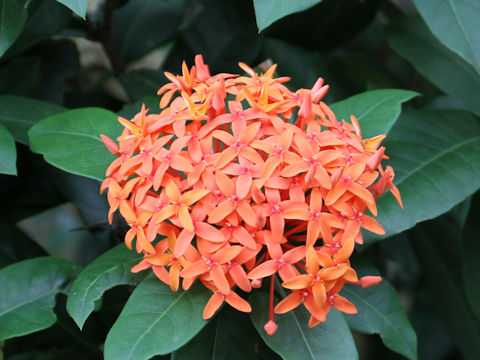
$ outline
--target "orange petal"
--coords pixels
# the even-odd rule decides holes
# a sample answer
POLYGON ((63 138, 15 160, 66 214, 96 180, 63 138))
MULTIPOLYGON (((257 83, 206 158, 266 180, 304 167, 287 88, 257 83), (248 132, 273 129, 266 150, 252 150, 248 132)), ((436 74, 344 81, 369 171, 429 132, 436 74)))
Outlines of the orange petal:
POLYGON ((273 213, 269 218, 270 222, 270 226, 272 235, 272 240, 277 243, 280 243, 282 239, 284 231, 285 226, 285 222, 282 214, 280 213, 273 213))
POLYGON ((279 302, 274 308, 274 312, 278 314, 282 314, 290 311, 294 309, 300 305, 303 299, 303 297, 302 292, 298 291, 294 291, 294 292, 290 294, 279 302))
POLYGON ((383 235, 385 234, 385 231, 379 222, 370 216, 364 215, 361 217, 361 227, 365 228, 367 230, 372 232, 376 234, 383 235))
POLYGON ((159 266, 165 266, 169 264, 171 260, 171 255, 166 253, 158 253, 154 254, 145 256, 145 260, 146 260, 151 264, 159 266))
POLYGON ((220 307, 222 304, 224 300, 223 295, 219 294, 221 293, 216 292, 211 296, 204 309, 203 314, 203 319, 207 319, 211 318, 220 307))
POLYGON ((237 256, 242 250, 242 246, 238 246, 234 245, 235 246, 228 246, 223 248, 216 253, 213 257, 215 261, 221 264, 225 264, 227 263, 237 256))
POLYGON ((251 289, 251 284, 249 280, 245 271, 241 265, 237 264, 232 264, 231 269, 230 267, 229 273, 232 278, 237 285, 244 291, 246 292, 250 292, 252 288, 251 289))
POLYGON ((245 198, 249 191, 252 184, 252 176, 248 174, 241 174, 243 175, 238 176, 236 186, 236 192, 237 196, 241 199, 245 198))
POLYGON ((165 187, 166 194, 169 199, 175 202, 176 201, 178 201, 181 197, 181 193, 176 184, 170 179, 167 183, 165 187))
POLYGON ((312 293, 316 303, 318 307, 323 307, 326 301, 326 291, 325 286, 320 282, 316 282, 311 288, 312 293))
POLYGON ((133 273, 137 273, 146 269, 150 267, 151 266, 150 262, 146 260, 142 260, 136 265, 132 267, 130 271, 133 273))
POLYGON ((222 243, 226 240, 224 236, 218 229, 211 225, 204 222, 199 222, 195 224, 195 231, 197 235, 209 241, 218 243, 222 243))
POLYGON ((355 306, 355 305, 345 298, 340 295, 336 294, 332 302, 332 305, 337 309, 345 313, 350 314, 356 314, 358 311, 355 306))
POLYGON ((183 229, 179 235, 176 241, 173 254, 176 258, 178 258, 184 254, 189 244, 190 244, 194 237, 195 233, 187 230, 188 229, 183 229))
POLYGON ((179 275, 181 267, 179 264, 174 264, 170 267, 169 272, 169 281, 170 287, 173 292, 177 291, 179 287, 179 275))
POLYGON ((282 286, 285 288, 294 290, 297 289, 297 290, 302 289, 308 288, 312 283, 312 278, 311 276, 306 274, 302 274, 289 280, 282 283, 282 286))
POLYGON ((191 232, 194 232, 194 228, 193 221, 189 212, 188 208, 185 206, 181 206, 178 210, 178 218, 183 227, 187 230, 191 232))
POLYGON ((209 270, 209 266, 207 265, 203 259, 201 259, 191 264, 186 266, 180 273, 180 275, 184 278, 188 278, 197 276, 207 272, 209 270))
POLYGON ((326 268, 321 271, 321 278, 326 281, 330 281, 335 280, 339 278, 344 275, 348 268, 348 266, 344 265, 337 265, 336 267, 326 268))
POLYGON ((237 205, 237 212, 240 217, 245 221, 245 223, 257 229, 262 222, 262 218, 254 212, 251 206, 245 200, 240 202, 237 205))
POLYGON ((320 267, 320 264, 318 258, 317 253, 313 247, 314 246, 309 246, 306 250, 306 264, 307 268, 310 273, 315 274, 317 273, 320 267))
POLYGON ((214 224, 218 223, 233 212, 235 209, 235 205, 233 201, 228 199, 221 202, 210 214, 208 220, 209 223, 214 224))
POLYGON ((237 241, 248 248, 252 249, 256 249, 256 243, 255 241, 250 234, 244 227, 240 226, 234 228, 232 235, 233 239, 237 241))
POLYGON ((231 289, 229 284, 224 273, 221 265, 217 264, 211 268, 210 273, 212 277, 213 281, 215 285, 218 289, 221 292, 225 295, 229 294, 231 289))
POLYGON ((215 176, 216 183, 221 192, 227 197, 230 197, 234 195, 235 191, 235 185, 227 175, 220 171, 216 171, 215 176))
POLYGON ((258 279, 267 277, 276 273, 278 269, 278 265, 276 261, 274 260, 269 260, 262 263, 255 268, 251 271, 249 272, 248 277, 251 279, 258 279))
POLYGON ((192 190, 185 193, 181 196, 181 200, 183 204, 189 206, 195 203, 208 194, 211 191, 203 189, 205 190, 192 190))
POLYGON ((239 296, 239 295, 232 291, 227 295, 225 297, 225 301, 231 306, 238 310, 243 312, 247 312, 247 313, 252 311, 250 304, 245 300, 239 296))
POLYGON ((343 182, 337 182, 330 191, 327 195, 325 200, 325 204, 329 206, 336 202, 342 195, 346 192, 347 188, 346 184, 343 182))

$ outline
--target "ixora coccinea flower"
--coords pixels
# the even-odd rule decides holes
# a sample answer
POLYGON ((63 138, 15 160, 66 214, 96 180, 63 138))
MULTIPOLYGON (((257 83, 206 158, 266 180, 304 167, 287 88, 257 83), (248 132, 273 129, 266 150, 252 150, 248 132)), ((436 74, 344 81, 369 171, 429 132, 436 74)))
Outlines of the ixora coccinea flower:
POLYGON ((285 313, 303 304, 311 315, 309 327, 324 322, 331 307, 350 314, 357 312, 356 307, 339 293, 345 283, 373 286, 382 280, 377 276, 358 277, 349 260, 356 244, 363 243, 361 228, 382 235, 385 229, 373 218, 377 215, 376 198, 389 189, 402 207, 401 196, 393 183, 394 173, 391 167, 382 168, 381 161, 386 158, 385 148, 380 146, 384 135, 362 140, 360 127, 353 114, 349 122, 338 119, 322 99, 329 88, 320 78, 311 89, 289 90, 284 84, 290 78, 274 76, 276 65, 259 75, 244 63, 239 64, 246 76, 227 74, 212 75, 199 54, 191 70, 183 63, 183 75, 165 74, 171 82, 159 89, 161 114, 149 114, 145 107, 131 120, 118 118, 124 129, 115 142, 102 135, 105 145, 117 157, 108 168, 101 190, 108 189, 109 222, 117 208, 130 227, 125 237, 126 247, 132 248, 134 238, 136 251, 143 254, 143 260, 131 269, 136 272, 151 268, 157 277, 176 291, 181 287, 186 290, 197 280, 213 292, 205 308, 203 318, 210 318, 224 302, 243 312, 251 312, 251 305, 236 292, 236 288, 249 292, 261 286, 263 279, 270 278, 270 319, 264 329, 270 334, 275 333, 274 313, 285 313), (275 305, 273 283, 276 275, 290 294, 275 305))

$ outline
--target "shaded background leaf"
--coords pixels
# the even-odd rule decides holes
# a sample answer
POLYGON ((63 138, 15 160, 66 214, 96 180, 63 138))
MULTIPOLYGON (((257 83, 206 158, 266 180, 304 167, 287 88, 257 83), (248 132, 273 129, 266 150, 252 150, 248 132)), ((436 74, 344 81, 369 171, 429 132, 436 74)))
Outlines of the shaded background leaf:
POLYGON ((304 1, 292 0, 254 0, 255 14, 259 32, 260 32, 276 21, 288 15, 305 10, 313 6, 322 1, 323 0, 308 0, 304 1))
POLYGON ((16 151, 14 138, 4 126, 0 125, 0 174, 17 175, 16 164, 16 151))
POLYGON ((0 58, 17 39, 21 33, 25 24, 27 17, 27 12, 24 6, 24 1, 10 0, 1 0, 0 3, 0 58))
POLYGON ((0 270, 0 282, 2 286, 2 292, 0 292, 0 339, 2 340, 31 333, 48 327, 55 323, 56 319, 53 309, 55 302, 55 295, 64 290, 72 278, 79 270, 79 266, 66 260, 48 257, 44 257, 27 260, 13 264, 0 270))
POLYGON ((94 309, 94 303, 100 299, 105 291, 115 286, 122 285, 137 285, 144 276, 144 273, 136 274, 130 272, 131 267, 137 264, 143 257, 132 250, 127 249, 124 244, 120 244, 102 255, 86 267, 78 276, 73 285, 68 297, 67 310, 80 328, 82 328, 87 318, 94 309))
POLYGON ((480 4, 474 0, 451 0, 447 1, 437 0, 413 0, 414 4, 436 38, 446 46, 458 54, 471 64, 477 71, 480 75, 480 4))
POLYGON ((448 95, 456 97, 472 111, 479 115, 480 113, 480 103, 479 99, 480 87, 480 76, 472 67, 456 54, 441 44, 430 32, 426 26, 419 17, 409 17, 401 20, 388 26, 386 30, 388 41, 392 48, 414 66, 416 70, 448 95))

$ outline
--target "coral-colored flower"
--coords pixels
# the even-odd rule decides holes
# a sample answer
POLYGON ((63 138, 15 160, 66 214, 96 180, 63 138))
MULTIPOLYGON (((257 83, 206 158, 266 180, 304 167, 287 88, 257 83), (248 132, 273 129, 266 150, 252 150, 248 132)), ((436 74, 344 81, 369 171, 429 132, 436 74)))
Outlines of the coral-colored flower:
POLYGON ((143 254, 143 260, 131 269, 136 272, 151 268, 158 278, 176 291, 181 287, 186 290, 197 280, 213 292, 204 310, 204 318, 210 318, 225 301, 239 311, 251 312, 250 304, 234 291, 235 286, 247 292, 262 285, 264 279, 270 280, 269 320, 264 329, 271 336, 278 327, 274 320, 274 313, 285 313, 303 304, 311 315, 309 326, 314 326, 325 320, 331 306, 350 314, 357 312, 354 305, 339 294, 345 283, 373 286, 382 279, 376 276, 358 277, 349 260, 356 243, 363 242, 360 228, 383 235, 384 229, 374 218, 377 214, 376 199, 389 189, 403 208, 400 193, 393 183, 394 171, 390 166, 382 167, 382 160, 387 159, 385 147, 380 146, 384 135, 362 140, 360 125, 353 115, 348 122, 340 120, 322 100, 329 88, 320 78, 312 88, 292 92, 283 84, 289 77, 275 77, 276 64, 261 75, 245 64, 239 64, 246 76, 227 74, 211 75, 201 56, 197 54, 194 66, 189 69, 183 62, 182 75, 165 74, 170 82, 159 89, 161 114, 150 114, 144 106, 132 120, 118 118, 124 129, 115 142, 102 134, 106 147, 117 157, 108 168, 100 190, 108 189, 109 222, 118 209, 130 227, 125 236, 126 246, 132 248, 134 238, 136 251, 143 254), (274 281, 277 274, 291 293, 274 306, 274 281))

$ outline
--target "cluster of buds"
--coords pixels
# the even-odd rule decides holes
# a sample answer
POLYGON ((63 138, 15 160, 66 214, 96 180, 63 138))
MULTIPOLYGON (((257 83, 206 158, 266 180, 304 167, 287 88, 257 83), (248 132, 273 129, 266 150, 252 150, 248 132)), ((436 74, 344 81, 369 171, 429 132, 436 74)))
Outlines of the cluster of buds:
POLYGON ((384 136, 362 140, 360 126, 353 115, 350 122, 338 121, 329 107, 321 101, 329 88, 320 78, 311 89, 303 89, 293 92, 283 85, 290 78, 274 76, 276 65, 271 66, 264 74, 259 74, 243 63, 238 64, 247 76, 227 74, 211 75, 201 56, 197 55, 194 66, 189 70, 184 62, 181 76, 165 73, 170 82, 159 90, 161 114, 149 114, 145 107, 131 120, 118 118, 124 129, 116 142, 102 135, 103 142, 117 158, 108 167, 101 191, 108 188, 109 222, 117 208, 130 227, 125 237, 126 247, 132 248, 134 238, 136 251, 143 254, 143 260, 131 269, 136 272, 151 268, 157 277, 176 291, 181 287, 186 290, 197 280, 213 292, 202 316, 209 319, 224 302, 243 312, 251 312, 251 305, 233 290, 237 287, 247 293, 262 286, 263 279, 270 278, 270 320, 264 328, 270 335, 276 331, 273 313, 285 313, 303 304, 311 315, 309 327, 324 321, 331 306, 351 315, 357 311, 354 305, 338 293, 345 283, 372 286, 382 279, 376 276, 358 277, 349 260, 356 243, 363 243, 361 228, 384 235, 383 227, 372 217, 377 215, 376 200, 388 187, 401 205, 400 193, 393 183, 394 173, 391 167, 382 168, 381 161, 387 157, 380 144, 384 136), (281 286, 292 292, 274 307, 274 278, 277 274, 281 280, 281 286))

